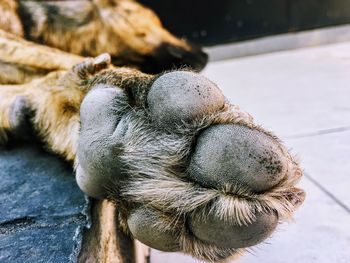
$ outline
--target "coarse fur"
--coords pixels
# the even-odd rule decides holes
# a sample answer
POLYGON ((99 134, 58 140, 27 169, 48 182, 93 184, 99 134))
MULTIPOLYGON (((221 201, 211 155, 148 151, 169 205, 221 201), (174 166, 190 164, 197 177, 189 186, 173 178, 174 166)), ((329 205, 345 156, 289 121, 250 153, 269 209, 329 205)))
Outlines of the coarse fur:
MULTIPOLYGON (((154 222, 156 229, 175 230, 178 234, 181 250, 197 258, 214 262, 227 259, 234 255, 241 255, 245 249, 224 248, 203 242, 191 234, 187 228, 185 219, 190 213, 197 217, 201 217, 205 220, 209 213, 213 213, 219 216, 223 222, 235 225, 248 225, 254 221, 256 212, 276 212, 281 221, 291 218, 294 211, 304 201, 304 192, 294 187, 295 183, 301 178, 302 173, 296 161, 288 154, 288 161, 283 165, 288 167, 283 178, 278 185, 263 193, 255 193, 243 185, 228 185, 222 189, 217 189, 202 187, 195 183, 186 179, 186 171, 178 168, 185 167, 190 154, 191 145, 194 143, 196 134, 207 126, 219 123, 244 125, 262 130, 251 122, 251 118, 245 118, 245 113, 227 107, 224 111, 194 122, 183 130, 179 126, 175 133, 167 133, 159 132, 152 127, 152 123, 143 112, 129 112, 128 120, 131 138, 128 138, 121 157, 127 168, 125 168, 132 178, 122 187, 113 186, 114 181, 109 182, 109 198, 120 205, 124 205, 125 209, 120 211, 130 211, 131 203, 153 208, 169 216, 154 222), (165 145, 167 153, 156 148, 155 141, 160 141, 165 145), (227 115, 233 117, 228 121, 227 115), (222 114, 227 116, 221 118, 222 114)), ((126 231, 128 212, 119 215, 126 231)))
POLYGON ((6 0, 0 2, 0 29, 31 41, 60 49, 73 54, 93 57, 106 52, 111 54, 113 64, 120 66, 130 66, 138 68, 145 72, 158 73, 164 70, 171 69, 185 64, 195 70, 201 70, 207 62, 207 55, 198 47, 174 36, 164 28, 156 14, 151 10, 132 0, 92 0, 50 1, 6 0))
POLYGON ((123 142, 123 150, 119 157, 124 165, 124 172, 128 174, 127 180, 122 181, 110 180, 106 189, 107 197, 118 206, 118 217, 125 232, 129 232, 127 220, 133 210, 142 207, 154 209, 160 215, 154 225, 165 232, 170 229, 175 231, 180 250, 197 258, 213 262, 222 261, 241 254, 246 249, 222 247, 208 243, 193 235, 187 225, 190 216, 206 219, 211 213, 219 217, 223 224, 245 226, 255 221, 255 215, 260 212, 277 214, 279 220, 290 219, 295 209, 304 201, 304 192, 294 186, 302 175, 299 165, 273 134, 254 124, 252 117, 235 106, 226 103, 221 109, 178 124, 170 130, 157 128, 150 117, 147 106, 147 95, 152 85, 161 75, 149 75, 134 69, 114 67, 110 65, 110 58, 106 53, 94 59, 87 59, 19 40, 14 36, 4 33, 0 39, 4 43, 10 43, 1 56, 9 59, 11 63, 38 68, 50 68, 47 75, 33 77, 28 83, 19 85, 0 85, 0 142, 5 143, 10 138, 16 139, 20 132, 18 127, 23 124, 12 120, 14 108, 20 114, 22 108, 27 118, 20 121, 27 121, 49 150, 61 156, 78 167, 77 150, 80 127, 80 106, 88 93, 97 87, 103 85, 122 89, 127 99, 120 110, 128 124, 128 131, 123 142), (246 186, 239 183, 226 185, 221 188, 208 188, 188 179, 188 163, 199 133, 211 125, 230 124, 240 125, 261 132, 278 144, 285 158, 284 173, 278 184, 268 190, 258 193, 246 186), (31 58, 27 61, 15 53, 21 49, 25 55, 27 47, 31 58), (67 63, 76 61, 76 65, 68 69, 67 63), (47 54, 47 62, 43 63, 42 54, 47 54), (57 56, 57 61, 49 61, 57 56), (26 105, 19 107, 13 105, 26 105), (38 52, 35 56, 35 48, 38 52))
POLYGON ((128 124, 128 131, 123 139, 122 150, 119 157, 122 161, 125 172, 129 176, 126 181, 112 180, 106 183, 108 198, 113 201, 121 207, 119 217, 125 231, 129 231, 127 220, 132 210, 136 207, 142 206, 154 209, 160 213, 159 220, 153 222, 155 228, 159 229, 175 231, 182 251, 198 258, 215 262, 227 259, 242 253, 245 249, 225 248, 204 242, 191 234, 186 224, 186 219, 191 215, 205 219, 212 212, 224 222, 239 226, 248 225, 255 221, 255 213, 277 213, 279 220, 290 219, 294 211, 304 201, 304 191, 293 187, 302 175, 302 172, 298 164, 273 134, 254 124, 252 117, 235 106, 227 104, 219 111, 192 120, 188 123, 181 123, 169 130, 159 129, 149 116, 147 106, 146 96, 149 88, 158 76, 138 78, 138 83, 128 86, 130 80, 127 76, 121 83, 115 75, 119 72, 111 70, 99 73, 88 82, 91 87, 101 85, 121 87, 129 93, 131 110, 126 107, 122 111, 124 122, 128 124), (282 151, 286 158, 283 165, 285 173, 277 185, 262 193, 256 193, 243 185, 227 185, 221 189, 216 189, 203 187, 188 179, 186 168, 196 139, 201 130, 216 124, 231 124, 242 125, 260 131, 279 144, 282 151))
POLYGON ((22 38, 7 32, 0 29, 0 44, 1 48, 0 57, 0 64, 1 68, 0 75, 0 84, 24 84, 41 77, 45 77, 48 73, 60 70, 68 70, 74 65, 82 62, 84 58, 79 56, 60 51, 60 50, 41 45, 36 44, 23 39, 22 38))
MULTIPOLYGON (((62 156, 68 161, 73 162, 76 154, 76 143, 79 130, 79 107, 84 97, 91 87, 88 84, 89 78, 100 65, 103 67, 108 66, 110 62, 110 58, 108 56, 106 61, 99 62, 96 66, 94 59, 89 59, 77 65, 68 71, 61 70, 52 72, 44 77, 34 79, 29 83, 18 85, 4 85, 0 86, 0 119, 1 123, 0 128, 0 143, 6 143, 8 135, 14 127, 11 127, 11 120, 9 119, 11 106, 15 101, 17 97, 24 97, 34 110, 34 114, 30 117, 36 131, 40 136, 50 147, 52 151, 62 156)), ((112 82, 127 90, 135 84, 140 85, 141 80, 147 80, 152 77, 136 70, 127 68, 119 68, 114 70, 110 73, 102 72, 100 78, 107 83, 112 82)))

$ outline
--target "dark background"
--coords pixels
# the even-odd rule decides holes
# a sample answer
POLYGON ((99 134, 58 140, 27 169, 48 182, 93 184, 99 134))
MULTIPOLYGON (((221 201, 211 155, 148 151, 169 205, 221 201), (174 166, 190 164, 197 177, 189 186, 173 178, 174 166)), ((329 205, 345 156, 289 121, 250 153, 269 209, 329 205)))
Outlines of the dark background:
POLYGON ((160 17, 165 27, 178 36, 187 38, 193 42, 208 46, 218 44, 245 40, 270 35, 336 25, 350 23, 350 0, 185 0, 140 0, 140 2, 154 10, 160 17))

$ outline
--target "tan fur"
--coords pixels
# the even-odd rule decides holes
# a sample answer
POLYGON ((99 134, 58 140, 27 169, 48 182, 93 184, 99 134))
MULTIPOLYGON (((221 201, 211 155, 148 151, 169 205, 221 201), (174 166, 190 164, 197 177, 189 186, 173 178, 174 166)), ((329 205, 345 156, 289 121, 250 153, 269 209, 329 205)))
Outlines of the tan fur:
MULTIPOLYGON (((107 67, 109 61, 100 62, 96 65, 94 59, 88 59, 69 70, 53 70, 57 69, 68 69, 67 63, 75 63, 84 59, 73 55, 24 41, 12 35, 0 31, 0 43, 4 43, 0 57, 0 61, 9 60, 17 71, 21 72, 20 76, 30 80, 28 83, 19 85, 0 85, 0 145, 6 142, 12 129, 9 118, 9 111, 17 97, 23 97, 27 99, 34 111, 31 121, 40 137, 46 144, 48 149, 60 155, 69 161, 74 162, 76 154, 76 145, 79 128, 79 106, 88 89, 85 81, 97 71, 107 67), (41 69, 46 69, 49 74, 38 75, 41 69), (23 67, 28 67, 32 69, 30 73, 22 71, 23 67), (22 57, 28 55, 28 60, 22 57)), ((147 255, 142 251, 133 251, 133 241, 118 230, 117 223, 115 219, 116 207, 107 201, 96 201, 92 208, 92 228, 85 231, 82 249, 79 256, 78 262, 110 262, 127 263, 132 262, 143 263, 147 255)), ((117 70, 119 78, 115 79, 103 73, 103 79, 119 82, 121 86, 130 87, 137 80, 137 76, 149 79, 148 75, 143 74, 134 70, 121 68, 117 70)), ((21 82, 21 79, 11 71, 8 77, 12 80, 8 83, 21 82)), ((0 69, 0 76, 7 77, 0 69)))
MULTIPOLYGON (((20 85, 4 85, 0 86, 0 135, 3 143, 7 140, 6 132, 11 130, 10 123, 8 118, 10 105, 12 105, 16 97, 21 96, 27 98, 30 104, 35 110, 32 119, 35 129, 41 137, 50 147, 52 151, 64 157, 69 161, 74 161, 76 153, 76 145, 79 129, 79 107, 82 100, 92 84, 87 85, 87 80, 95 73, 90 69, 94 67, 94 60, 89 59, 84 62, 79 64, 68 71, 55 71, 42 78, 37 78, 28 83, 20 85)), ((137 86, 144 81, 151 81, 151 76, 132 69, 124 68, 119 68, 106 72, 101 72, 100 78, 95 78, 92 83, 97 84, 98 82, 111 83, 127 90, 134 86, 135 82, 137 86)), ((12 50, 5 49, 0 54, 0 61, 11 57, 11 62, 20 64, 28 62, 34 67, 45 67, 46 65, 40 60, 43 55, 49 58, 55 58, 57 50, 47 49, 39 45, 29 45, 30 60, 26 61, 20 56, 12 56, 9 54, 16 54, 17 49, 23 49, 19 52, 25 52, 26 46, 21 43, 14 46, 12 50), (37 54, 31 53, 33 46, 37 46, 37 54), (36 65, 35 61, 40 61, 36 65)), ((58 68, 65 68, 67 62, 82 59, 62 52, 58 52, 57 60, 52 63, 47 63, 47 67, 55 66, 58 68)), ((6 42, 8 34, 5 34, 0 40, 6 42)), ((11 42, 13 37, 9 37, 11 42)))
MULTIPOLYGON (((263 132, 275 140, 275 136, 259 127, 254 125, 253 120, 235 107, 226 106, 222 111, 184 126, 185 130, 178 126, 176 133, 163 133, 153 129, 150 121, 142 112, 142 110, 130 113, 127 118, 130 137, 124 139, 129 142, 124 148, 120 158, 127 167, 128 173, 132 178, 119 192, 115 192, 116 187, 110 186, 110 196, 118 204, 125 207, 126 212, 133 203, 146 207, 151 207, 169 216, 159 216, 159 220, 153 223, 156 229, 175 230, 179 233, 180 246, 183 251, 201 259, 215 262, 226 259, 233 254, 237 256, 245 251, 245 249, 224 248, 213 245, 209 245, 190 234, 187 229, 185 218, 190 214, 196 217, 202 217, 204 221, 210 211, 216 215, 224 222, 235 225, 247 225, 255 221, 255 214, 258 212, 277 213, 280 220, 290 220, 292 215, 304 200, 304 192, 294 186, 302 175, 299 165, 284 149, 287 159, 283 165, 286 169, 282 179, 278 185, 260 194, 255 193, 240 184, 227 186, 222 189, 206 188, 192 182, 182 179, 187 177, 185 172, 177 171, 175 167, 182 167, 189 154, 190 146, 199 130, 215 123, 231 123, 243 125, 263 132), (157 144, 153 144, 152 137, 166 144, 168 153, 166 156, 152 147, 157 144)), ((126 225, 125 215, 121 214, 122 224, 126 225)), ((119 211, 123 213, 123 209, 119 211)))
POLYGON ((86 56, 96 56, 107 51, 113 58, 113 64, 123 66, 130 65, 135 67, 139 66, 145 57, 156 55, 157 49, 166 44, 190 53, 197 52, 193 46, 173 35, 163 27, 159 19, 153 11, 134 1, 128 0, 90 0, 52 1, 24 1, 7 0, 0 2, 0 29, 35 42, 47 45, 74 54, 86 56), (58 15, 51 15, 48 10, 53 7, 57 10, 58 15))
POLYGON ((86 230, 83 238, 82 249, 79 255, 78 262, 81 263, 93 263, 97 262, 102 263, 135 263, 133 262, 144 263, 140 260, 134 260, 135 257, 133 248, 134 244, 131 238, 118 230, 117 223, 115 219, 115 215, 117 208, 111 203, 106 200, 102 201, 98 200, 92 200, 92 225, 90 229, 86 230), (128 246, 127 250, 122 246, 128 246))
MULTIPOLYGON (((91 88, 99 84, 109 84, 124 89, 135 109, 127 114, 130 132, 130 137, 121 157, 132 179, 121 189, 114 189, 111 184, 110 198, 118 207, 118 216, 120 223, 126 227, 125 221, 133 204, 151 207, 165 214, 155 225, 161 229, 173 228, 178 230, 180 246, 183 251, 196 257, 214 262, 242 253, 243 249, 224 248, 207 244, 189 233, 187 229, 184 217, 193 213, 197 216, 206 216, 209 210, 213 211, 224 221, 239 225, 246 225, 253 221, 255 212, 268 212, 277 213, 280 219, 289 218, 303 200, 305 194, 293 186, 302 174, 298 164, 283 147, 286 157, 284 179, 276 186, 260 194, 254 193, 240 185, 227 186, 222 189, 213 189, 205 188, 183 179, 186 176, 173 167, 182 167, 183 162, 190 155, 190 145, 198 131, 210 125, 220 123, 232 123, 246 126, 252 129, 256 129, 277 140, 274 135, 255 125, 250 115, 243 112, 236 107, 228 104, 220 111, 177 127, 176 133, 162 133, 151 127, 144 110, 148 88, 157 75, 148 75, 131 68, 115 68, 109 65, 109 59, 106 55, 93 59, 87 59, 81 62, 82 58, 19 40, 8 34, 1 34, 0 43, 13 43, 14 49, 9 44, 0 55, 0 60, 35 68, 48 69, 52 72, 43 77, 34 78, 28 83, 20 85, 0 85, 0 141, 5 142, 7 135, 11 135, 11 123, 9 119, 9 111, 16 98, 22 97, 27 99, 33 112, 31 119, 34 128, 49 149, 72 162, 76 162, 76 149, 79 132, 79 108, 84 97, 91 88), (165 156, 150 143, 155 139, 163 141, 171 155, 165 156), (76 59, 79 63, 66 71, 68 61, 72 63, 76 59), (31 57, 25 61, 20 54, 26 54, 26 46, 31 57), (48 58, 59 58, 53 61, 42 60, 43 53, 48 58), (21 53, 17 53, 19 48, 25 48, 21 53), (149 149, 139 153, 137 149, 149 149)), ((110 239, 115 233, 108 228, 107 232, 100 231, 103 241, 101 241, 102 261, 107 261, 109 256, 109 245, 115 241, 110 239)), ((111 210, 107 209, 106 213, 111 216, 111 210)))
MULTIPOLYGON (((128 48, 144 54, 148 53, 163 41, 176 44, 191 49, 188 45, 175 37, 162 27, 160 20, 151 10, 134 1, 126 0, 110 0, 106 1, 96 0, 75 0, 71 1, 46 1, 51 4, 61 8, 67 12, 65 15, 74 17, 80 25, 75 27, 61 29, 47 22, 47 15, 44 11, 44 7, 43 3, 35 1, 22 1, 23 6, 28 8, 35 20, 34 24, 29 30, 29 38, 33 41, 44 41, 45 44, 75 54, 82 54, 88 50, 89 55, 96 56, 105 52, 115 55, 121 54, 128 48), (67 45, 70 41, 73 45, 67 45)), ((0 14, 4 19, 0 21, 0 28, 4 30, 19 36, 23 36, 23 28, 17 14, 17 8, 18 4, 13 0, 3 0, 6 2, 0 4, 0 14), (5 20, 5 13, 9 13, 5 20), (18 26, 9 27, 9 24, 18 26)))
POLYGON ((71 66, 83 61, 83 57, 78 56, 60 51, 60 50, 32 43, 10 33, 0 30, 0 63, 1 67, 0 76, 0 84, 20 84, 28 82, 39 77, 43 77, 49 72, 57 70, 67 70, 71 68, 71 66))
POLYGON ((17 10, 18 6, 16 1, 12 0, 1 0, 0 9, 0 29, 10 32, 19 36, 23 36, 23 27, 20 19, 17 13, 17 10))
POLYGON ((13 63, 19 65, 25 65, 37 68, 49 70, 65 70, 69 69, 74 65, 82 61, 83 59, 82 57, 71 54, 55 49, 40 45, 35 44, 7 32, 0 30, 0 38, 1 56, 1 60, 6 62, 13 63))

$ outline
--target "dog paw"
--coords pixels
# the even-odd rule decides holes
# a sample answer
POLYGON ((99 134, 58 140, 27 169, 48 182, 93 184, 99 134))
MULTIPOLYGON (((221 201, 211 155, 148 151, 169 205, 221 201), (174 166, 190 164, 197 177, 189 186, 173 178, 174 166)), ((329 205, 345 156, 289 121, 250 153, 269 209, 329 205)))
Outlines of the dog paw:
POLYGON ((0 149, 4 147, 6 144, 8 139, 7 134, 4 128, 0 127, 0 149))
POLYGON ((24 96, 17 96, 10 103, 7 111, 3 112, 4 114, 1 125, 4 127, 0 127, 0 145, 5 145, 9 140, 24 140, 29 139, 32 134, 30 119, 32 111, 28 99, 24 96))
POLYGON ((148 246, 164 251, 182 251, 198 258, 210 261, 219 261, 241 253, 247 248, 261 243, 273 233, 280 221, 290 218, 297 207, 303 202, 305 193, 294 186, 302 174, 298 164, 275 136, 253 123, 252 117, 235 106, 229 104, 219 88, 205 77, 190 72, 178 71, 164 74, 153 81, 148 93, 146 107, 136 107, 132 105, 124 91, 114 86, 100 85, 91 90, 81 105, 81 131, 78 147, 77 181, 81 189, 87 194, 96 198, 108 198, 114 200, 119 208, 118 218, 125 231, 148 246))
POLYGON ((101 71, 110 67, 111 65, 111 58, 108 53, 104 53, 94 58, 88 58, 81 62, 75 65, 65 74, 63 76, 60 80, 60 84, 69 88, 73 86, 80 87, 80 88, 84 87, 85 82, 93 76, 101 71))
POLYGON ((28 137, 30 133, 30 116, 32 111, 28 99, 24 96, 17 96, 11 106, 9 112, 9 119, 10 133, 16 137, 17 138, 28 138, 28 137))
POLYGON ((109 54, 108 53, 104 53, 94 58, 89 58, 78 64, 73 67, 73 71, 79 76, 83 79, 85 79, 87 75, 93 75, 100 71, 109 67, 111 63, 111 58, 109 54))

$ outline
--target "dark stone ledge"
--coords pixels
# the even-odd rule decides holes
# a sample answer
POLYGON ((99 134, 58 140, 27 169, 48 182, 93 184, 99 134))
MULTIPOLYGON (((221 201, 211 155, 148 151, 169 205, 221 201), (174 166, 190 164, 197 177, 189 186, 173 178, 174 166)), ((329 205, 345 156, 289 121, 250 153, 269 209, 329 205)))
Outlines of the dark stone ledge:
POLYGON ((0 262, 76 262, 79 253, 84 229, 89 223, 86 214, 88 202, 84 195, 77 187, 71 166, 59 158, 41 149, 39 145, 33 143, 29 144, 12 146, 5 149, 0 149, 0 262))

